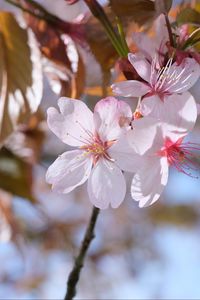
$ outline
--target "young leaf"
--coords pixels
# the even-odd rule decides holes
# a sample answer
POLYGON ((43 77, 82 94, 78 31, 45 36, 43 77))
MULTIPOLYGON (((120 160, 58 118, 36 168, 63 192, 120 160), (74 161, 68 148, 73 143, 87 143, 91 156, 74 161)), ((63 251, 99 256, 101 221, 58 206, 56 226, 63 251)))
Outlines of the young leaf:
POLYGON ((180 11, 180 13, 178 15, 176 20, 179 25, 184 24, 200 24, 200 12, 199 12, 196 10, 188 7, 180 11))
POLYGON ((50 60, 58 64, 64 65, 67 68, 71 70, 71 63, 67 55, 67 51, 66 46, 64 42, 61 38, 59 32, 45 21, 44 20, 40 20, 30 15, 26 15, 26 20, 28 25, 33 31, 36 37, 40 47, 42 54, 50 60))
POLYGON ((20 27, 11 13, 5 12, 0 12, 0 100, 0 143, 1 145, 15 129, 19 123, 25 123, 32 113, 36 111, 40 103, 42 95, 42 73, 39 54, 36 44, 34 42, 33 37, 29 36, 26 30, 20 27))
POLYGON ((71 71, 65 66, 60 64, 56 64, 53 62, 49 60, 45 60, 44 63, 44 69, 45 75, 46 75, 49 82, 51 88, 54 93, 60 96, 62 96, 74 98, 78 99, 82 94, 84 90, 85 84, 85 67, 81 57, 77 50, 77 56, 78 56, 77 60, 72 63, 76 66, 75 70, 71 71))
POLYGON ((110 4, 111 8, 116 15, 123 19, 125 17, 131 17, 131 20, 141 25, 142 25, 146 22, 153 19, 155 16, 155 6, 153 1, 147 0, 122 0, 124 1, 118 0, 110 0, 110 4))
POLYGON ((35 200, 32 193, 32 168, 30 164, 28 164, 13 154, 8 150, 4 148, 3 147, 0 151, 0 188, 14 195, 29 199, 30 201, 35 202, 35 200))

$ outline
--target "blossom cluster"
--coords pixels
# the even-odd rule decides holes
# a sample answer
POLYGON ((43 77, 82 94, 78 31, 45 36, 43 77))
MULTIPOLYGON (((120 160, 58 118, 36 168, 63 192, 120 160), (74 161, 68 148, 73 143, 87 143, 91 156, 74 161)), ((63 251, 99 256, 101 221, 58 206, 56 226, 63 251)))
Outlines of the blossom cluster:
POLYGON ((185 137, 191 132, 196 122, 198 113, 198 88, 200 76, 199 54, 191 47, 183 47, 189 38, 188 28, 180 27, 174 35, 176 48, 170 45, 166 28, 161 17, 157 20, 159 32, 155 38, 150 38, 143 33, 135 33, 133 37, 138 49, 136 53, 129 53, 128 59, 138 75, 138 80, 128 80, 112 84, 113 93, 117 96, 138 97, 138 105, 136 111, 132 111, 127 103, 114 97, 108 97, 99 101, 92 112, 85 103, 79 100, 62 97, 58 100, 59 111, 52 107, 48 109, 48 125, 52 132, 66 144, 76 148, 61 154, 48 169, 46 177, 48 183, 52 184, 53 189, 62 193, 68 193, 87 181, 87 187, 90 200, 94 206, 103 209, 110 207, 117 208, 125 198, 126 190, 126 183, 124 172, 132 172, 131 195, 134 200, 138 201, 140 207, 151 205, 158 200, 168 180, 169 167, 173 166, 180 172, 192 176, 192 170, 196 168, 193 158, 193 153, 200 148, 197 144, 185 141, 185 137))

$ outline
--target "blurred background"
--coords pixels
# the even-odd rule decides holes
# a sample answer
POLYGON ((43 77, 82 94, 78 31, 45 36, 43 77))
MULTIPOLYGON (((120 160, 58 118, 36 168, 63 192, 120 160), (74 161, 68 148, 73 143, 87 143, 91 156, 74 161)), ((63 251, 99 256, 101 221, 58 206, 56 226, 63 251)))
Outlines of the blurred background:
MULTIPOLYGON (((67 277, 72 267, 74 257, 78 251, 92 208, 84 185, 68 195, 55 194, 45 182, 45 174, 48 167, 67 148, 48 129, 46 123, 46 108, 56 105, 59 94, 84 99, 91 108, 97 101, 111 92, 108 87, 111 82, 124 78, 116 64, 117 56, 98 23, 90 14, 84 2, 80 1, 73 5, 69 5, 63 0, 41 0, 36 2, 63 21, 71 24, 60 22, 58 26, 66 26, 67 34, 60 36, 48 24, 36 22, 33 16, 22 16, 21 10, 1 0, 0 10, 13 12, 23 28, 27 23, 36 35, 42 55, 43 81, 43 96, 38 111, 29 117, 26 125, 21 125, 10 135, 0 153, 0 299, 62 299, 65 293, 67 277), (82 32, 86 26, 87 38, 82 32), (45 27, 45 38, 42 34, 45 27), (84 26, 80 25, 85 20, 84 26)), ((200 181, 171 169, 169 182, 164 194, 158 203, 149 208, 139 209, 131 198, 128 190, 126 199, 118 210, 109 209, 101 212, 96 226, 96 237, 91 246, 81 276, 76 299, 200 299, 200 181)), ((120 8, 125 17, 121 16, 125 25, 127 36, 131 49, 135 47, 132 41, 132 30, 148 30, 152 24, 153 12, 141 6, 139 11, 131 11, 129 15, 120 8)), ((200 142, 199 121, 190 138, 196 142, 200 142)), ((128 99, 129 104, 134 107, 135 103, 134 99, 128 99)), ((130 174, 126 174, 129 186, 131 179, 130 174)), ((40 81, 39 70, 35 78, 40 81)), ((173 8, 172 16, 176 14, 177 9, 173 8)), ((0 15, 0 29, 2 25, 2 16, 0 15)), ((175 1, 174 6, 179 2, 175 1)))

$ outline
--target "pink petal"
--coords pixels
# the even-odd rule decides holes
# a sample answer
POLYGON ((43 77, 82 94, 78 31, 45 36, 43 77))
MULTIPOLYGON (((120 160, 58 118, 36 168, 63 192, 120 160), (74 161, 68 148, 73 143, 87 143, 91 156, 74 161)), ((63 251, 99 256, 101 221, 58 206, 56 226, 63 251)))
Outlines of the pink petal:
POLYGON ((186 92, 182 94, 174 94, 170 96, 166 96, 164 101, 161 101, 159 97, 154 96, 146 98, 142 101, 141 107, 141 111, 145 116, 145 111, 149 113, 147 114, 152 117, 175 127, 177 127, 173 129, 169 126, 169 131, 176 131, 178 135, 182 134, 184 135, 193 129, 197 118, 197 107, 194 99, 190 93, 186 92))
POLYGON ((144 55, 140 53, 135 54, 129 53, 128 56, 128 58, 130 62, 133 66, 141 78, 143 78, 146 82, 150 82, 151 74, 151 64, 149 63, 144 55))
POLYGON ((173 125, 177 127, 177 131, 183 132, 186 134, 192 130, 196 122, 197 116, 197 106, 195 101, 193 97, 189 92, 186 92, 180 95, 173 95, 167 98, 165 102, 164 103, 164 107, 165 115, 163 111, 163 121, 169 124, 173 125))
POLYGON ((65 193, 69 193, 78 186, 82 185, 88 178, 90 174, 92 166, 92 158, 89 156, 85 156, 84 152, 80 150, 69 151, 64 153, 58 157, 48 169, 46 175, 46 181, 52 185, 52 189, 58 192, 65 193))
POLYGON ((198 102, 197 104, 197 111, 198 117, 200 114, 200 104, 198 102))
POLYGON ((124 199, 126 192, 126 184, 125 179, 120 169, 113 163, 102 159, 95 166, 92 171, 88 181, 88 191, 90 200, 93 204, 95 206, 101 209, 105 209, 109 207, 110 204, 112 208, 118 208, 124 199))
POLYGON ((147 97, 142 100, 140 106, 140 112, 141 112, 143 116, 150 116, 155 118, 160 119, 163 114, 163 109, 164 111, 163 105, 164 107, 164 102, 161 100, 159 96, 155 95, 152 95, 154 96, 147 97))
POLYGON ((55 108, 51 107, 47 110, 47 121, 48 125, 52 132, 58 136, 63 142, 71 146, 81 146, 88 143, 88 140, 91 139, 91 135, 94 133, 93 114, 89 109, 83 102, 79 100, 75 100, 63 97, 59 99, 58 104, 61 114, 55 108))
POLYGON ((114 94, 125 97, 140 97, 148 93, 150 90, 149 86, 139 81, 133 80, 129 80, 120 82, 117 83, 112 85, 111 87, 113 91, 114 94))
POLYGON ((158 200, 163 190, 167 183, 168 179, 168 165, 166 157, 160 158, 155 158, 151 157, 151 158, 145 160, 143 167, 133 178, 131 186, 131 193, 132 197, 135 201, 139 201, 139 207, 143 207, 151 205, 158 200))
POLYGON ((139 157, 139 155, 135 153, 134 149, 130 146, 129 141, 128 143, 127 135, 123 134, 117 142, 108 149, 108 153, 112 159, 114 159, 116 164, 123 170, 129 172, 136 172, 140 166, 139 157))
MULTIPOLYGON (((167 49, 168 49, 166 45, 169 40, 169 36, 168 32, 164 15, 160 15, 155 21, 155 29, 156 33, 154 41, 156 46, 155 47, 156 52, 159 53, 166 53, 167 49)), ((154 57, 155 53, 154 51, 152 58, 154 57)))
POLYGON ((133 130, 128 131, 127 135, 128 141, 130 145, 134 150, 137 154, 142 155, 149 152, 154 153, 154 151, 158 150, 160 146, 162 146, 163 141, 162 134, 158 129, 159 124, 158 121, 152 118, 148 117, 144 117, 144 118, 133 121, 132 124, 133 130), (154 148, 157 147, 156 149, 154 148))
POLYGON ((139 50, 149 59, 153 58, 154 57, 156 53, 156 49, 155 40, 151 38, 147 37, 149 36, 143 32, 135 32, 133 35, 133 40, 139 50))
POLYGON ((174 83, 176 84, 170 86, 169 91, 169 92, 174 93, 182 93, 189 90, 197 81, 199 79, 200 73, 200 67, 196 60, 192 58, 185 58, 179 66, 175 63, 172 66, 170 70, 170 73, 173 73, 173 71, 176 71, 177 74, 181 74, 178 78, 177 83, 174 83))
POLYGON ((189 91, 193 96, 195 98, 196 102, 200 103, 200 79, 198 79, 196 83, 193 85, 189 91))
POLYGON ((94 122, 96 130, 98 133, 102 141, 108 141, 117 139, 120 134, 124 130, 123 127, 127 127, 130 124, 132 116, 132 112, 128 104, 127 104, 123 101, 119 101, 113 97, 108 97, 104 99, 103 99, 97 103, 94 109, 94 122))

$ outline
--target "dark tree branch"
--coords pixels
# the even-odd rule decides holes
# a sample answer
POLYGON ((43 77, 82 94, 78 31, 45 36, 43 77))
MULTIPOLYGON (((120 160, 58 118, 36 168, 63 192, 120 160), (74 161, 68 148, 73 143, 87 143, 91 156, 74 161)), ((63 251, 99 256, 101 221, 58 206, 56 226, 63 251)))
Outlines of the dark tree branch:
POLYGON ((163 15, 165 16, 165 20, 169 36, 170 45, 173 47, 174 47, 174 43, 173 34, 171 26, 168 15, 167 14, 163 15))
POLYGON ((92 213, 83 241, 78 255, 75 260, 73 268, 69 275, 67 283, 67 291, 64 300, 72 300, 73 298, 76 294, 76 287, 79 280, 81 270, 83 266, 86 254, 92 240, 95 236, 94 235, 94 230, 97 219, 98 216, 100 211, 98 208, 94 207, 92 213))

